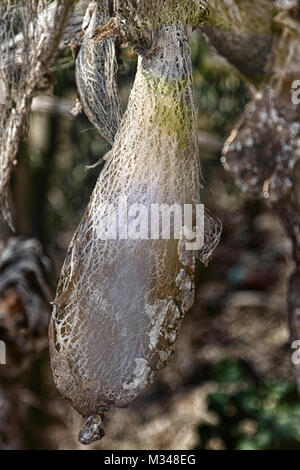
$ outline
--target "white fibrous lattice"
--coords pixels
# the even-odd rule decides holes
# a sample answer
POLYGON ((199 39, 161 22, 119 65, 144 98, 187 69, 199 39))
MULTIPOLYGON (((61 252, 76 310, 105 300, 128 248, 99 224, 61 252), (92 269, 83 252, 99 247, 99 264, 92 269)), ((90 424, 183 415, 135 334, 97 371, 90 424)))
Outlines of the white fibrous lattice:
POLYGON ((93 33, 97 27, 110 19, 110 0, 99 0, 91 2, 87 11, 84 26, 86 21, 86 27, 85 36, 76 63, 76 80, 81 102, 85 112, 89 119, 95 126, 103 137, 112 145, 121 120, 122 114, 119 93, 115 77, 117 69, 117 65, 114 40, 110 39, 96 43, 92 40, 93 33))
POLYGON ((12 221, 8 202, 9 184, 12 171, 15 165, 20 139, 25 135, 27 128, 32 99, 36 91, 46 85, 48 68, 56 52, 64 30, 73 9, 73 2, 60 0, 51 3, 47 0, 2 0, 0 4, 0 212, 3 218, 12 226, 12 221))
MULTIPOLYGON (((140 54, 137 74, 127 109, 105 167, 101 173, 84 216, 72 240, 62 271, 56 296, 50 332, 52 367, 58 389, 83 416, 95 415, 113 406, 119 407, 127 404, 152 381, 155 374, 169 362, 182 318, 194 302, 194 272, 197 255, 206 263, 219 239, 220 227, 206 214, 204 227, 206 246, 200 251, 186 251, 184 226, 178 239, 115 239, 105 238, 115 221, 113 208, 117 211, 120 201, 126 199, 128 206, 139 203, 146 209, 153 204, 179 205, 190 204, 195 206, 200 203, 200 171, 189 44, 189 31, 184 25, 161 27, 155 34, 155 40, 151 54, 140 54)), ((117 231, 119 236, 123 228, 122 221, 117 218, 117 231)))

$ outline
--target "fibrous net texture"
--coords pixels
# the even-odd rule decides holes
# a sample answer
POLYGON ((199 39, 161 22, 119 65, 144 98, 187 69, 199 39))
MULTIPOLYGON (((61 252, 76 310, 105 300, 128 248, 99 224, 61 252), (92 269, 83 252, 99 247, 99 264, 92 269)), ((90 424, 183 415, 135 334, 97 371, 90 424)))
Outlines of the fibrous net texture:
POLYGON ((43 89, 43 82, 51 61, 57 49, 66 24, 72 12, 73 0, 59 0, 52 2, 45 0, 3 0, 0 4, 0 210, 4 219, 12 226, 8 198, 10 177, 15 164, 20 140, 26 133, 32 98, 39 87, 43 89))
POLYGON ((298 26, 299 22, 292 23, 287 22, 282 33, 274 41, 267 67, 270 80, 262 85, 246 108, 241 118, 225 144, 223 151, 223 163, 225 167, 233 172, 236 178, 236 184, 246 193, 262 197, 276 203, 281 200, 288 200, 298 194, 298 180, 300 153, 300 135, 299 106, 294 102, 291 93, 294 81, 299 74, 300 66, 300 31, 298 26))
POLYGON ((114 0, 114 7, 117 15, 128 27, 130 24, 137 30, 150 30, 164 26, 178 23, 188 25, 199 25, 206 19, 208 12, 208 4, 207 0, 124 0, 114 0))
MULTIPOLYGON (((154 204, 165 204, 169 207, 175 204, 200 204, 200 171, 190 55, 188 40, 189 35, 185 26, 178 25, 162 28, 156 32, 155 52, 149 56, 140 55, 137 74, 127 109, 105 167, 99 177, 88 207, 71 243, 62 271, 55 300, 50 333, 52 366, 57 386, 83 416, 88 416, 113 406, 122 406, 128 403, 151 382, 156 372, 168 363, 182 318, 194 301, 194 274, 197 252, 186 250, 183 230, 180 239, 105 239, 115 221, 111 207, 118 213, 119 202, 125 198, 129 206, 137 202, 147 208, 154 204)), ((219 230, 207 215, 206 247, 200 252, 205 262, 219 239, 219 230)), ((122 227, 121 219, 117 217, 118 232, 122 227)))
POLYGON ((4 248, 0 252, 0 295, 3 295, 9 289, 13 289, 20 297, 26 316, 26 327, 31 332, 40 331, 44 332, 49 322, 49 302, 52 296, 48 284, 48 280, 50 269, 50 263, 43 253, 40 243, 36 239, 22 240, 22 238, 15 237, 10 239, 4 248))
POLYGON ((85 20, 87 24, 84 39, 76 63, 76 79, 79 96, 85 112, 90 121, 93 123, 101 135, 112 145, 114 141, 114 138, 121 121, 122 113, 119 93, 116 81, 117 64, 114 39, 109 39, 96 43, 91 39, 96 28, 109 20, 111 3, 109 0, 99 0, 91 2, 87 11, 85 20))

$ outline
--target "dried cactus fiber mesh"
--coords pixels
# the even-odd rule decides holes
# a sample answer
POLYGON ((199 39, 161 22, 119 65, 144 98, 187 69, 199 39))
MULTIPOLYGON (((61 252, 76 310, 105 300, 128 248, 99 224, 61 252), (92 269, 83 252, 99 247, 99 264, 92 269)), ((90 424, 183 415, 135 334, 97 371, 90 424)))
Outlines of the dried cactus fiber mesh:
POLYGON ((84 216, 71 242, 59 281, 50 328, 50 346, 53 375, 58 389, 81 415, 87 419, 78 438, 86 445, 105 435, 101 426, 104 415, 111 407, 124 407, 151 383, 156 373, 168 364, 183 316, 194 302, 194 273, 197 256, 206 264, 219 240, 220 226, 208 215, 194 209, 200 207, 200 172, 189 41, 191 28, 183 24, 160 26, 153 35, 150 48, 139 45, 138 70, 127 108, 105 166, 101 173, 84 216), (193 207, 189 221, 170 217, 171 223, 164 224, 163 212, 174 207, 178 208, 193 207), (204 238, 205 244, 188 245, 187 241, 196 236, 190 233, 195 226, 200 239, 204 238))
POLYGON ((119 93, 115 77, 117 70, 117 65, 114 40, 110 39, 96 43, 91 39, 96 28, 102 24, 106 23, 110 17, 110 12, 111 2, 107 0, 102 0, 99 2, 91 2, 87 10, 83 24, 83 28, 86 28, 85 35, 76 63, 76 79, 79 96, 85 112, 89 119, 95 126, 103 137, 112 145, 114 141, 114 138, 121 121, 122 114, 119 93))
POLYGON ((299 75, 300 67, 300 9, 298 15, 290 16, 288 11, 279 12, 275 19, 276 23, 281 27, 282 31, 274 41, 268 63, 266 67, 269 78, 267 83, 263 83, 246 108, 240 120, 232 132, 225 145, 223 151, 222 162, 227 170, 231 171, 235 176, 236 183, 243 192, 258 196, 262 196, 274 203, 291 197, 293 190, 298 184, 297 179, 300 155, 299 143, 300 135, 300 128, 298 104, 293 99, 293 84, 299 75))
POLYGON ((207 18, 208 14, 208 4, 207 0, 184 0, 180 1, 172 0, 114 0, 114 7, 119 21, 127 26, 127 31, 134 36, 140 31, 147 31, 154 30, 165 25, 177 24, 181 24, 193 26, 202 24, 207 18))
POLYGON ((24 240, 20 237, 15 237, 10 239, 4 247, 1 247, 0 254, 0 301, 2 317, 1 316, 0 326, 5 328, 9 334, 11 331, 16 332, 18 344, 23 346, 23 351, 32 348, 32 343, 25 347, 20 338, 31 333, 45 333, 49 320, 49 304, 52 294, 49 284, 49 280, 51 271, 51 265, 49 260, 44 254, 40 243, 35 239, 24 240), (22 321, 15 322, 9 321, 11 305, 15 306, 16 298, 19 302, 20 310, 22 313, 22 321))
POLYGON ((0 5, 0 211, 1 215, 11 227, 13 226, 9 204, 9 184, 12 172, 15 165, 20 141, 26 133, 32 98, 40 86, 47 84, 47 76, 51 61, 54 56, 73 8, 73 0, 59 0, 50 2, 46 0, 1 0, 0 5))

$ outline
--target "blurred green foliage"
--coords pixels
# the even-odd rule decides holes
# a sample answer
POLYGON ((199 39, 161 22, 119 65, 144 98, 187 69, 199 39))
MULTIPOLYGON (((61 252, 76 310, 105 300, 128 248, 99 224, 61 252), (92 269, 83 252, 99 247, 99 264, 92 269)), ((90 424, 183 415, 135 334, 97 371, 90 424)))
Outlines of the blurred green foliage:
POLYGON ((254 450, 300 450, 300 404, 296 386, 290 382, 270 381, 262 381, 252 373, 248 366, 241 362, 236 362, 226 359, 215 365, 212 379, 216 384, 216 390, 207 396, 207 410, 213 414, 216 422, 201 424, 198 429, 200 440, 199 449, 254 450))

